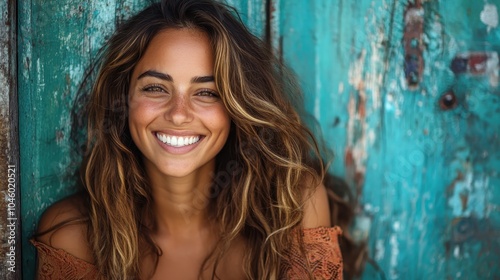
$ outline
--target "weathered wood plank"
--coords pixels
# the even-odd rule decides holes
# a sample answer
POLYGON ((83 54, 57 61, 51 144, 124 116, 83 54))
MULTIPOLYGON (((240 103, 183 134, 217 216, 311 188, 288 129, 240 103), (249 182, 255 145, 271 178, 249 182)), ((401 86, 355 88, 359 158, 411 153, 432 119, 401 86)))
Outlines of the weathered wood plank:
POLYGON ((22 274, 21 263, 21 230, 19 174, 19 158, 17 108, 16 51, 16 5, 15 1, 0 0, 0 7, 0 192, 3 196, 0 200, 0 279, 21 279, 22 274))
POLYGON ((72 146, 69 138, 71 127, 71 120, 70 116, 76 91, 83 77, 86 68, 102 45, 114 29, 115 24, 141 7, 140 1, 92 1, 84 2, 71 0, 65 1, 48 1, 35 0, 19 2, 20 11, 19 86, 22 93, 20 104, 21 161, 23 185, 23 256, 26 279, 34 279, 35 251, 27 241, 33 233, 37 221, 43 210, 54 202, 74 191, 72 174, 79 161, 72 163, 71 152, 72 146))
MULTIPOLYGON (((443 93, 454 94, 457 100, 455 107, 450 109, 442 102, 439 124, 443 130, 443 156, 447 167, 444 174, 447 181, 445 197, 448 209, 445 233, 442 239, 447 259, 447 275, 456 279, 500 279, 500 270, 498 266, 500 255, 500 188, 500 103, 500 89, 498 85, 500 40, 500 30, 498 26, 498 12, 500 1, 491 1, 478 3, 462 0, 435 5, 437 12, 441 19, 433 22, 444 27, 442 53, 433 53, 438 59, 446 63, 448 80, 438 80, 435 74, 431 84, 444 84, 444 90, 439 92, 436 99, 443 98, 443 93), (451 11, 466 10, 466 16, 461 20, 449 15, 451 11), (465 62, 468 67, 464 70, 459 66, 465 62)), ((432 73, 444 72, 441 65, 436 63, 432 65, 432 73)))
POLYGON ((266 0, 253 0, 249 1, 245 0, 225 0, 223 2, 236 9, 238 12, 242 20, 252 33, 256 35, 263 38, 265 36, 266 20, 266 0))

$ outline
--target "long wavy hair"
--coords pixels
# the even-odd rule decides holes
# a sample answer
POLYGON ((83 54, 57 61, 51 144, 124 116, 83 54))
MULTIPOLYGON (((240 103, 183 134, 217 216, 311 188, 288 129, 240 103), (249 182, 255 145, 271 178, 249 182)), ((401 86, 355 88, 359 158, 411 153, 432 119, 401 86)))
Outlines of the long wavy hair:
MULTIPOLYGON (((323 170, 318 147, 311 132, 301 120, 300 111, 301 97, 292 77, 276 58, 268 45, 248 31, 232 8, 211 0, 166 0, 153 4, 121 25, 107 43, 88 102, 87 149, 81 171, 82 181, 88 197, 88 237, 97 268, 108 279, 123 279, 136 278, 145 273, 141 268, 141 259, 152 255, 157 262, 161 252, 149 235, 155 227, 152 209, 153 198, 142 162, 141 155, 131 138, 128 127, 127 104, 131 73, 155 35, 168 28, 191 28, 203 31, 209 36, 213 50, 215 83, 232 121, 229 138, 218 156, 210 195, 199 200, 200 206, 209 204, 210 214, 219 230, 220 239, 210 257, 216 265, 236 237, 243 236, 246 242, 244 270, 248 279, 276 279, 280 277, 280 264, 290 244, 293 229, 300 226, 305 198, 323 178, 323 170)), ((214 267, 212 275, 217 278, 214 267)))

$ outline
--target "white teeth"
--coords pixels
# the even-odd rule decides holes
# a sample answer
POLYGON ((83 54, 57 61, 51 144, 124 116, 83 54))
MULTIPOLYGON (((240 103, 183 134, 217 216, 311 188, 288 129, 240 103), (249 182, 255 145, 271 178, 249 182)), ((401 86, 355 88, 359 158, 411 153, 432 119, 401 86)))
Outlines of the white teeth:
POLYGON ((200 137, 201 136, 191 136, 187 137, 175 136, 166 135, 158 133, 156 133, 156 137, 161 141, 166 144, 170 146, 179 147, 181 147, 193 144, 199 141, 200 137))

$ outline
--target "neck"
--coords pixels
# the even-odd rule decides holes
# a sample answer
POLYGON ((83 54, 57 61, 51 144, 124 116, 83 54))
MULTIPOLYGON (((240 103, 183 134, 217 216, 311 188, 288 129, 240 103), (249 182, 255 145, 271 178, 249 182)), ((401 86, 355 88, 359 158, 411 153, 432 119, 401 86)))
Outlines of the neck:
POLYGON ((198 231, 206 228, 210 226, 209 217, 209 194, 214 168, 214 164, 209 164, 185 177, 178 177, 164 176, 161 174, 148 174, 149 176, 152 189, 153 205, 153 211, 157 232, 172 235, 184 235, 188 232, 198 231))

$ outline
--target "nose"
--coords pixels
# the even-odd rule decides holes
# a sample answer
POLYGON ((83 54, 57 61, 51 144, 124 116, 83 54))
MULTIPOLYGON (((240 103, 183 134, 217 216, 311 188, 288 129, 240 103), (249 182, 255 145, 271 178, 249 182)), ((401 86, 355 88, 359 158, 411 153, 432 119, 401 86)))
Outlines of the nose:
POLYGON ((181 94, 174 93, 168 103, 167 108, 165 112, 165 119, 173 123, 174 125, 179 126, 186 123, 190 122, 192 119, 192 114, 189 102, 187 97, 181 94))

